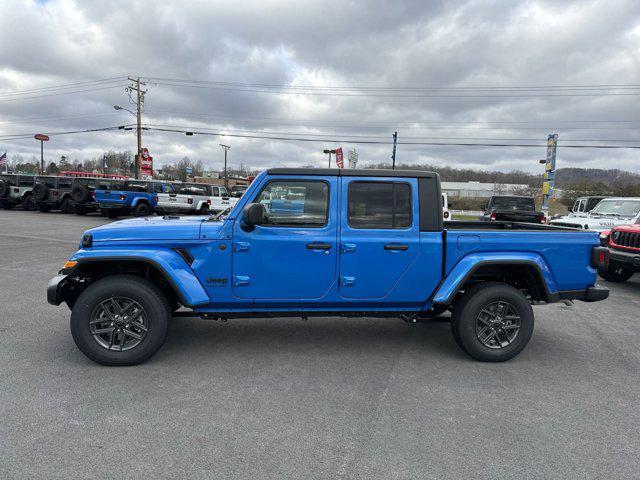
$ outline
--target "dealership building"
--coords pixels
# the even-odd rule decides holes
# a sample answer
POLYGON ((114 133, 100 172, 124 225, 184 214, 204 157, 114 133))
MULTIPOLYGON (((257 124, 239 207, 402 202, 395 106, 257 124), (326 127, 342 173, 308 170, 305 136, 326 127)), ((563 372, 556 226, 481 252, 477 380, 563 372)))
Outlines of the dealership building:
POLYGON ((518 191, 528 188, 528 185, 524 184, 485 183, 471 181, 467 182, 441 182, 442 192, 451 197, 487 198, 495 195, 508 195, 518 191))

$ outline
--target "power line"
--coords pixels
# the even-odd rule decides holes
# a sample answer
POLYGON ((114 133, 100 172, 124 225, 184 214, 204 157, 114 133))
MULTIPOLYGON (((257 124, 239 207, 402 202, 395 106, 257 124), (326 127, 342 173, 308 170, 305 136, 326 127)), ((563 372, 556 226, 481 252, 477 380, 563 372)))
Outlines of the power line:
MULTIPOLYGON (((324 139, 280 136, 251 135, 207 132, 198 132, 191 130, 185 130, 154 127, 145 127, 146 130, 154 131, 180 133, 184 134, 188 133, 202 135, 232 137, 237 138, 260 139, 287 141, 310 142, 339 143, 346 143, 351 142, 347 139, 343 138, 324 139)), ((440 146, 479 147, 510 147, 539 148, 546 147, 546 143, 534 144, 473 143, 447 142, 410 142, 402 141, 396 144, 401 145, 440 146)), ((640 149, 640 145, 563 145, 558 148, 583 148, 606 149, 640 149)), ((352 143, 367 144, 391 145, 392 141, 376 140, 360 140, 352 143)))
POLYGON ((19 95, 56 90, 83 87, 104 83, 111 83, 115 81, 124 81, 127 77, 111 77, 108 78, 63 84, 53 86, 36 88, 34 89, 20 90, 8 92, 0 92, 0 97, 19 95))
MULTIPOLYGON (((197 130, 212 130, 221 135, 225 135, 228 133, 253 133, 267 135, 292 136, 323 137, 335 137, 335 134, 325 134, 305 132, 304 133, 290 132, 278 132, 259 130, 235 129, 228 129, 201 127, 192 127, 176 125, 145 123, 144 126, 149 127, 159 127, 184 129, 198 133, 197 130)), ((499 141, 539 141, 539 138, 504 138, 482 137, 445 137, 423 136, 403 136, 404 139, 417 140, 476 140, 499 141)), ((563 138, 562 142, 576 142, 580 141, 587 142, 612 142, 635 143, 640 143, 640 139, 635 139, 631 140, 627 139, 575 139, 563 138)), ((363 138, 367 139, 388 138, 390 135, 373 135, 351 134, 343 134, 346 138, 363 138)))
POLYGON ((113 85, 93 88, 89 89, 74 90, 58 92, 35 95, 18 98, 0 99, 0 103, 12 102, 19 101, 23 101, 42 98, 56 96, 73 94, 78 93, 91 92, 109 89, 117 87, 124 87, 126 84, 116 84, 118 85, 113 85))
POLYGON ((584 93, 550 93, 546 91, 531 91, 534 93, 505 92, 498 94, 491 93, 485 94, 478 94, 414 93, 381 93, 377 91, 367 91, 351 92, 337 91, 295 90, 285 87, 277 89, 271 89, 256 87, 237 87, 158 81, 151 79, 156 85, 189 88, 197 88, 224 91, 230 91, 250 93, 261 93, 295 95, 305 95, 339 97, 362 97, 385 98, 454 98, 459 99, 482 98, 516 98, 539 97, 589 97, 612 96, 640 96, 640 86, 630 92, 624 92, 608 91, 584 93))

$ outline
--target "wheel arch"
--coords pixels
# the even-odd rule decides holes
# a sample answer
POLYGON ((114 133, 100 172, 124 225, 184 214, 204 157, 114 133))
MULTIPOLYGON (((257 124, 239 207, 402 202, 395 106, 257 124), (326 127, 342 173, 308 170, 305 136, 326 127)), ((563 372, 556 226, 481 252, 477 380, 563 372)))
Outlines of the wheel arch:
MULTIPOLYGON (((112 275, 123 274, 130 274, 144 278, 161 287, 168 297, 175 299, 188 308, 210 303, 209 296, 183 256, 174 250, 164 249, 160 252, 154 251, 153 257, 133 252, 113 252, 98 256, 84 255, 80 252, 73 257, 78 263, 72 272, 67 273, 70 279, 75 278, 88 279, 90 283, 112 275)), ((66 301, 66 298, 59 298, 60 301, 66 301)))
POLYGON ((532 299, 536 301, 552 302, 557 300, 558 295, 553 287, 554 283, 549 269, 542 259, 538 255, 519 258, 493 258, 489 259, 475 258, 466 258, 459 262, 447 276, 434 294, 432 303, 450 305, 459 294, 461 290, 465 290, 478 283, 486 281, 498 281, 512 286, 520 290, 525 290, 532 299))

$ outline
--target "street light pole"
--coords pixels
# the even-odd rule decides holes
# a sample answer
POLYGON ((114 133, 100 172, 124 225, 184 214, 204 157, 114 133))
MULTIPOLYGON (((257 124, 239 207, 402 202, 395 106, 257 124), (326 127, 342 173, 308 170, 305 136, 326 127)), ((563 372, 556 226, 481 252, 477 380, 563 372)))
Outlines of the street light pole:
POLYGON ((224 152, 224 180, 225 188, 229 189, 228 188, 228 184, 227 165, 227 152, 230 148, 230 146, 222 144, 218 144, 223 148, 224 152))
POLYGON ((336 153, 337 150, 335 149, 324 149, 323 152, 324 153, 329 155, 329 160, 328 167, 331 168, 331 155, 336 153))

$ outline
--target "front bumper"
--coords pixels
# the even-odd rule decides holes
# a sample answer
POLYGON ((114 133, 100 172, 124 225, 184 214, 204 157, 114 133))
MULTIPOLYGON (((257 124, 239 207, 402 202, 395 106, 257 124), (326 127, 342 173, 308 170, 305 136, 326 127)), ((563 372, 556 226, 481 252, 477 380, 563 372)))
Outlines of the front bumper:
POLYGON ((621 265, 630 270, 640 271, 640 252, 628 252, 620 250, 614 249, 608 247, 609 253, 609 261, 621 265))
POLYGON ((594 285, 582 290, 569 290, 556 292, 557 297, 556 301, 571 300, 578 300, 586 302, 594 302, 604 300, 609 297, 610 292, 608 288, 598 285, 594 285))
POLYGON ((64 293, 68 282, 68 275, 64 274, 58 274, 49 281, 47 288, 47 301, 51 304, 56 306, 61 304, 65 299, 64 293))

